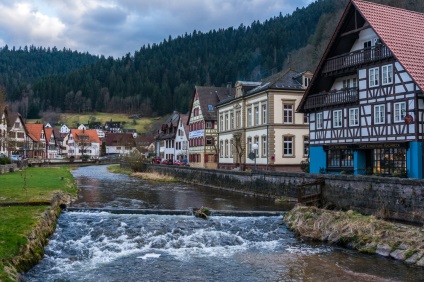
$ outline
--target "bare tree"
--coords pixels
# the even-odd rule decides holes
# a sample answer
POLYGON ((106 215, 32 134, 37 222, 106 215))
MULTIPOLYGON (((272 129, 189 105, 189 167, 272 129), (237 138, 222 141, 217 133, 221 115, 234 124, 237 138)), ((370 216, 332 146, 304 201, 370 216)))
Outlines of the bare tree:
POLYGON ((233 134, 233 138, 234 142, 233 143, 234 149, 236 153, 236 164, 239 164, 242 170, 243 162, 243 156, 245 152, 245 150, 243 144, 243 134, 240 132, 236 132, 234 133, 233 134))

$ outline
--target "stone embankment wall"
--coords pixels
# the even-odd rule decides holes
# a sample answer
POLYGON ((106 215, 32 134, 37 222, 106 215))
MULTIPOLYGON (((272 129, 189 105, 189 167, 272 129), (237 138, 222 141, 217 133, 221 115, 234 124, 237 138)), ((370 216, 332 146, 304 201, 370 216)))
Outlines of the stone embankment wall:
POLYGON ((381 218, 400 220, 413 223, 424 224, 424 181, 416 179, 390 178, 386 177, 339 175, 320 175, 301 173, 260 171, 256 173, 220 170, 214 170, 161 165, 148 165, 149 171, 178 178, 185 182, 231 190, 249 194, 278 198, 283 197, 297 198, 296 188, 300 184, 314 181, 320 177, 324 178, 325 183, 322 196, 323 206, 345 210, 355 210, 364 214, 375 215, 381 218))
POLYGON ((0 174, 3 174, 16 171, 18 168, 17 164, 15 163, 11 163, 13 164, 0 165, 0 174))
POLYGON ((26 244, 22 246, 19 252, 19 255, 15 257, 10 261, 5 263, 5 269, 13 280, 21 281, 20 273, 28 270, 39 262, 44 254, 44 248, 48 242, 48 238, 54 233, 56 225, 56 221, 61 212, 61 204, 69 204, 72 200, 71 195, 61 192, 59 192, 54 196, 50 202, 50 208, 43 213, 34 229, 27 235, 28 240, 26 244))

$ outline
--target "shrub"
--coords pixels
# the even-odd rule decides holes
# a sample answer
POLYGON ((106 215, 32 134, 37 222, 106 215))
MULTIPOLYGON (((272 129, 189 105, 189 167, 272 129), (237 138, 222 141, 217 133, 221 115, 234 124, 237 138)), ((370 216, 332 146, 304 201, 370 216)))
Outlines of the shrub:
POLYGON ((310 172, 310 166, 309 159, 304 159, 306 160, 302 160, 300 164, 300 167, 303 172, 308 173, 310 172))

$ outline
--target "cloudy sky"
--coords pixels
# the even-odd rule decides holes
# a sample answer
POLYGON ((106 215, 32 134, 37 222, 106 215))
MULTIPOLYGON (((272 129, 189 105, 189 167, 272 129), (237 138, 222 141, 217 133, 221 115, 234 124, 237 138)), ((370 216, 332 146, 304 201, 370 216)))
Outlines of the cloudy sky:
POLYGON ((191 33, 195 30, 205 32, 214 29, 233 27, 238 27, 242 22, 246 27, 256 20, 263 21, 277 15, 281 12, 283 15, 290 13, 298 7, 306 6, 315 0, 13 0, 0 0, 0 46, 8 45, 9 47, 31 45, 49 47, 55 46, 60 49, 64 47, 97 55, 120 57, 138 50, 144 45, 161 42, 165 38, 191 33))

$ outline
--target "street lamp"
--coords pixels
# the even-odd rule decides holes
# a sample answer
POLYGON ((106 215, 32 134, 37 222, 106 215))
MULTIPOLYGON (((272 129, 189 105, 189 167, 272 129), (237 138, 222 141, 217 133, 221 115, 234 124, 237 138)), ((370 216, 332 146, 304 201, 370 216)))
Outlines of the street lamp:
POLYGON ((254 168, 256 171, 256 167, 257 151, 259 146, 257 145, 259 144, 254 143, 253 145, 252 143, 252 148, 254 152, 254 162, 255 160, 254 168))

